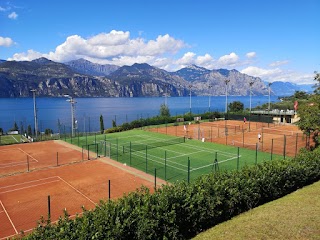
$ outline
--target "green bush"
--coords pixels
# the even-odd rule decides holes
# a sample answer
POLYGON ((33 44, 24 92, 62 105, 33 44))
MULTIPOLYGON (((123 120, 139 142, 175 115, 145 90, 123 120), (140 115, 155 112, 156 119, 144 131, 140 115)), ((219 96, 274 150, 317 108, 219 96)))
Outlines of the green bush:
POLYGON ((200 232, 219 223, 229 219, 236 215, 269 201, 276 199, 304 186, 320 180, 320 147, 311 152, 302 150, 294 160, 269 161, 252 167, 245 167, 239 171, 217 173, 203 176, 191 183, 181 182, 174 185, 166 185, 151 194, 148 189, 142 188, 115 201, 102 202, 92 211, 84 211, 83 215, 72 220, 68 218, 67 214, 56 223, 52 224, 42 221, 32 234, 28 235, 25 239, 188 239, 200 232))

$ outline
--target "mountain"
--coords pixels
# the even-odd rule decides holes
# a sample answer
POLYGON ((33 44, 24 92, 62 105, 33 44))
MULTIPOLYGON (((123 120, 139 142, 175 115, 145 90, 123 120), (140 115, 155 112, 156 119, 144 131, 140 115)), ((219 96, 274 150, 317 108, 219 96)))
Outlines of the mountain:
POLYGON ((140 64, 136 63, 131 66, 115 67, 111 70, 107 76, 97 76, 99 72, 102 75, 107 74, 109 66, 96 64, 90 62, 82 59, 65 64, 52 61, 45 58, 42 58, 31 61, 5 61, 0 63, 0 97, 31 97, 30 89, 37 89, 37 96, 62 96, 68 94, 77 97, 131 97, 154 96, 163 96, 167 94, 170 96, 188 96, 191 91, 191 95, 225 95, 226 83, 228 79, 228 95, 249 95, 249 83, 254 82, 252 89, 252 95, 265 95, 269 93, 266 84, 260 79, 243 74, 236 70, 228 70, 224 69, 210 70, 193 65, 175 72, 168 72, 145 63, 140 64), (88 73, 96 73, 93 75, 88 73))
POLYGON ((79 60, 75 60, 64 63, 69 66, 75 71, 82 74, 97 76, 106 76, 115 71, 119 68, 119 66, 107 64, 103 65, 93 63, 84 59, 77 59, 79 60))
POLYGON ((188 81, 193 82, 198 80, 202 77, 201 76, 210 72, 211 71, 205 68, 199 67, 195 65, 192 65, 185 68, 183 68, 175 72, 175 74, 183 78, 188 81))
POLYGON ((266 84, 259 78, 254 77, 244 74, 243 74, 236 70, 219 69, 215 70, 210 70, 203 68, 198 67, 193 65, 189 67, 181 69, 173 73, 172 73, 183 77, 192 83, 192 90, 198 95, 225 95, 226 89, 226 81, 228 81, 228 95, 250 95, 250 82, 253 82, 252 88, 252 95, 263 95, 268 94, 268 90, 266 84))
POLYGON ((313 84, 309 84, 299 85, 293 83, 287 82, 286 82, 277 81, 273 82, 271 86, 270 86, 275 96, 289 96, 294 94, 296 90, 297 91, 304 91, 308 93, 312 93, 314 89, 313 88, 313 84))

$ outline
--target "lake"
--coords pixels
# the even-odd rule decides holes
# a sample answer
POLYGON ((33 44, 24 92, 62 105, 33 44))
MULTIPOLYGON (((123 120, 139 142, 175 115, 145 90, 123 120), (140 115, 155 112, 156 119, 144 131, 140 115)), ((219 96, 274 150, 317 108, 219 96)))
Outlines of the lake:
MULTIPOLYGON (((160 105, 167 102, 171 115, 176 115, 190 112, 190 97, 147 97, 145 98, 76 98, 75 111, 75 117, 77 121, 79 131, 99 131, 99 116, 103 115, 105 128, 111 127, 113 119, 119 125, 125 122, 143 118, 151 117, 159 114, 160 105)), ((67 98, 36 98, 36 104, 39 130, 43 131, 47 128, 53 129, 56 133, 58 130, 58 120, 70 130, 71 128, 71 103, 67 102, 67 98)), ((34 126, 34 111, 33 98, 0 98, 0 128, 7 132, 12 127, 15 121, 20 129, 22 125, 26 129, 28 125, 34 126)), ((191 109, 192 113, 203 113, 209 110, 209 96, 191 96, 191 109)), ((210 110, 224 112, 226 99, 225 96, 212 96, 210 99, 210 110)), ((246 109, 250 107, 250 96, 228 96, 228 103, 235 101, 239 101, 243 103, 246 109)), ((266 96, 251 96, 251 103, 252 108, 263 103, 268 103, 270 97, 266 96)), ((277 96, 271 96, 270 101, 274 102, 278 101, 277 96)))

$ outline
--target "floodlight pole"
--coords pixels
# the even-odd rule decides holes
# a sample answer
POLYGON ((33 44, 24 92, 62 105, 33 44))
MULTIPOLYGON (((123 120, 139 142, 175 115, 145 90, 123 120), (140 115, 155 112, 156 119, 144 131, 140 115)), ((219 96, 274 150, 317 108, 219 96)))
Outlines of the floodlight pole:
POLYGON ((36 104, 36 100, 35 95, 36 91, 37 90, 33 89, 29 91, 33 92, 33 97, 34 113, 34 122, 35 134, 37 140, 38 131, 37 116, 36 104))
POLYGON ((209 87, 209 112, 210 114, 210 109, 211 105, 210 107, 211 103, 211 94, 210 89, 213 87, 211 85, 207 86, 209 87))
POLYGON ((250 96, 250 101, 249 116, 249 130, 250 132, 250 128, 251 116, 251 106, 252 108, 251 104, 251 100, 252 90, 252 86, 254 83, 255 82, 250 82, 249 84, 249 88, 250 94, 249 92, 250 96))
POLYGON ((225 109, 225 113, 227 113, 228 109, 228 93, 227 89, 229 89, 227 87, 229 82, 231 81, 229 80, 225 80, 226 88, 226 95, 225 93, 226 97, 225 109))
POLYGON ((167 89, 168 85, 166 83, 165 85, 166 89, 165 96, 165 106, 167 106, 167 89))
POLYGON ((273 84, 272 83, 268 83, 269 90, 268 88, 269 92, 269 96, 268 107, 268 111, 270 111, 270 99, 271 87, 269 87, 273 84))
POLYGON ((250 109, 250 116, 251 114, 251 100, 252 90, 252 86, 254 83, 255 82, 251 82, 249 83, 250 89, 250 106, 249 111, 250 109))
POLYGON ((191 116, 191 91, 192 85, 187 86, 189 87, 189 100, 190 98, 189 103, 190 103, 189 108, 190 110, 189 111, 191 116))
POLYGON ((64 96, 70 98, 66 101, 69 101, 71 105, 71 125, 72 125, 71 127, 72 137, 74 137, 74 132, 75 128, 74 123, 75 125, 75 117, 74 119, 75 111, 75 104, 76 102, 73 97, 72 97, 68 95, 64 95, 64 96))

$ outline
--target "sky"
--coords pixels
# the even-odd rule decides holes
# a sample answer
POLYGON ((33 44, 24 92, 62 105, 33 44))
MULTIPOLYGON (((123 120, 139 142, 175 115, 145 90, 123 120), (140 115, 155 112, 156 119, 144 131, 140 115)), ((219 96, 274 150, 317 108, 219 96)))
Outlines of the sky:
POLYGON ((320 71, 320 20, 319 16, 320 0, 215 0, 80 0, 0 0, 0 60, 28 61, 43 57, 61 63, 82 58, 98 64, 130 65, 137 63, 145 63, 169 71, 176 71, 192 64, 209 69, 234 69, 251 76, 258 77, 267 82, 282 81, 300 84, 314 84, 314 71, 320 71))

